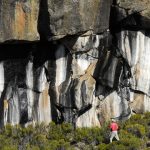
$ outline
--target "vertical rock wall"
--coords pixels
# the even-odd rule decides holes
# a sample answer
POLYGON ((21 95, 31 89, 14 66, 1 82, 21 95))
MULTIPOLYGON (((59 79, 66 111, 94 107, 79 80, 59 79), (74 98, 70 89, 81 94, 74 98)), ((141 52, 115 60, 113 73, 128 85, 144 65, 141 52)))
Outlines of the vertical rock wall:
POLYGON ((53 120, 57 123, 68 122, 75 126, 82 127, 101 126, 104 122, 113 118, 120 120, 127 120, 133 113, 142 113, 148 111, 150 106, 149 92, 149 73, 150 68, 149 57, 149 33, 148 26, 144 25, 149 21, 148 11, 145 7, 145 1, 136 3, 133 1, 133 7, 129 7, 131 2, 126 1, 96 0, 68 0, 62 1, 58 0, 24 1, 20 0, 8 1, 1 0, 0 3, 0 53, 1 51, 0 60, 0 108, 0 126, 5 125, 6 123, 27 125, 36 122, 40 123, 44 122, 47 124, 53 120))

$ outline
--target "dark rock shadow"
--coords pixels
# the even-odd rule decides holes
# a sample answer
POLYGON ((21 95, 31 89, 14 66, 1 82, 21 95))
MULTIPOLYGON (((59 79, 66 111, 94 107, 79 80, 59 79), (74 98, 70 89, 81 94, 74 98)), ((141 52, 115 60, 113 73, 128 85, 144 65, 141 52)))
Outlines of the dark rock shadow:
POLYGON ((1 53, 0 57, 0 61, 12 59, 23 59, 27 58, 30 52, 35 51, 35 46, 37 45, 38 41, 34 41, 30 42, 32 41, 18 40, 8 40, 10 41, 5 41, 5 42, 0 44, 0 49, 1 53))
POLYGON ((52 35, 52 33, 50 29, 50 20, 49 15, 50 15, 48 11, 48 1, 46 0, 40 0, 39 7, 39 11, 38 22, 38 26, 37 26, 39 34, 40 34, 40 40, 43 41, 47 41, 52 35))
POLYGON ((121 32, 123 30, 129 30, 134 31, 145 30, 149 31, 150 29, 150 25, 149 27, 150 21, 150 19, 147 18, 141 15, 141 12, 145 10, 144 9, 140 11, 136 11, 130 14, 128 14, 129 9, 123 9, 122 7, 122 10, 119 10, 119 8, 115 2, 114 3, 114 4, 111 8, 110 16, 109 27, 111 31, 113 34, 116 33, 121 32), (121 11, 124 11, 125 14, 123 15, 121 11))

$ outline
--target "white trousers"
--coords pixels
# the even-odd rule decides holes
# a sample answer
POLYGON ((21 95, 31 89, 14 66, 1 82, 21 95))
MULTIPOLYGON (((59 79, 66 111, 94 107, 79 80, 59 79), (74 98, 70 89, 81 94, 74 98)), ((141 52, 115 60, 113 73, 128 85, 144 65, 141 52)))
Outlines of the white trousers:
POLYGON ((116 131, 112 131, 110 135, 110 142, 111 144, 114 137, 119 141, 119 139, 118 132, 116 131))

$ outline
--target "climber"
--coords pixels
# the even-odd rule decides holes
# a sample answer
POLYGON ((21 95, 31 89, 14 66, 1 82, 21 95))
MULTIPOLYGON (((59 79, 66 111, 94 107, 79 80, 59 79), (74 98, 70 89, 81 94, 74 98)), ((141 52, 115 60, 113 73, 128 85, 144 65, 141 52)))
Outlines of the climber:
POLYGON ((110 142, 111 144, 114 137, 118 140, 116 141, 119 141, 118 130, 119 128, 117 122, 116 124, 116 120, 112 119, 112 121, 109 128, 111 129, 110 140, 110 142))

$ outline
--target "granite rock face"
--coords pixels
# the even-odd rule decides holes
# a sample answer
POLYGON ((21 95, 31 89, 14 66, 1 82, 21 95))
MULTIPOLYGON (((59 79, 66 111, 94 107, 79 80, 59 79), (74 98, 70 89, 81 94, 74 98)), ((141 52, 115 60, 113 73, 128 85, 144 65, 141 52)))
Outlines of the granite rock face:
POLYGON ((127 0, 117 0, 118 7, 119 7, 126 10, 127 12, 128 10, 128 14, 130 14, 134 13, 139 12, 141 16, 148 18, 150 18, 150 13, 149 15, 150 11, 149 12, 150 5, 150 1, 148 0, 135 0, 131 1, 127 0))
POLYGON ((81 0, 83 1, 77 0, 65 0, 61 1, 57 0, 45 0, 41 1, 39 16, 40 16, 39 25, 40 32, 44 37, 44 35, 50 40, 52 37, 58 39, 68 35, 82 34, 88 31, 90 31, 94 33, 99 33, 104 31, 109 28, 109 22, 110 8, 112 1, 113 0, 105 0, 107 1, 101 0, 81 0), (43 20, 45 24, 45 26, 43 26, 43 20))
POLYGON ((135 113, 142 113, 150 110, 150 73, 149 50, 150 46, 149 21, 149 1, 134 1, 120 0, 116 1, 106 0, 43 0, 39 1, 7 0, 8 1, 1 0, 0 3, 0 35, 0 88, 0 125, 2 126, 8 123, 14 124, 21 124, 25 126, 29 124, 37 122, 39 123, 44 122, 47 124, 52 121, 58 123, 67 122, 72 123, 74 127, 84 127, 101 126, 104 122, 113 118, 117 120, 125 120, 135 113))
POLYGON ((149 29, 150 17, 150 1, 148 0, 135 0, 131 1, 127 0, 116 0, 115 4, 113 9, 115 9, 115 14, 116 24, 120 24, 122 29, 123 28, 128 29, 132 27, 132 30, 136 30, 147 29, 145 30, 149 29))
POLYGON ((72 35, 79 34, 87 32, 100 33, 109 28, 109 22, 110 8, 112 1, 110 0, 105 1, 103 0, 85 0, 81 1, 75 0, 60 1, 52 0, 42 0, 34 1, 36 0, 31 1, 27 0, 0 0, 0 21, 1 19, 0 28, 0 42, 8 40, 21 40, 34 41, 39 40, 39 38, 48 40, 61 38, 67 35, 72 35))
POLYGON ((34 41, 39 39, 39 35, 37 31, 38 18, 39 8, 39 2, 35 0, 29 1, 31 0, 1 0, 0 3, 0 42, 3 42, 9 40, 21 40, 34 41))

